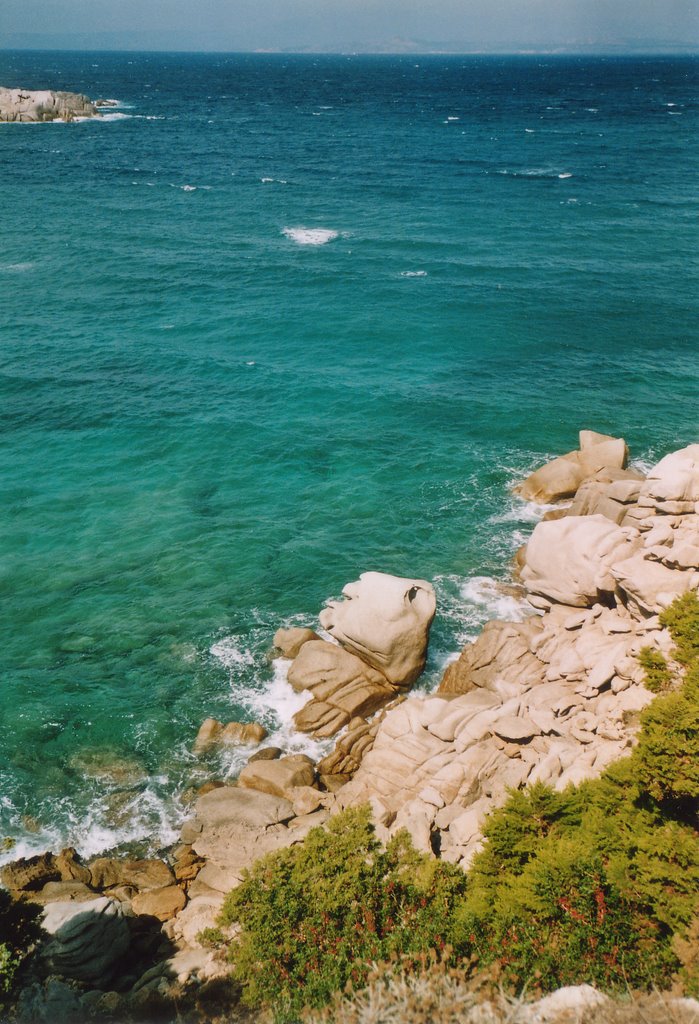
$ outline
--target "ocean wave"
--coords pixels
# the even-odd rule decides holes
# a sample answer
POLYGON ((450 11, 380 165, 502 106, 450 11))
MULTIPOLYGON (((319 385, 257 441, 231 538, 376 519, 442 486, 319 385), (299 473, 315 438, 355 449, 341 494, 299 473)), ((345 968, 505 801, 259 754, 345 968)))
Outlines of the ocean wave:
POLYGON ((547 168, 532 168, 512 169, 508 168, 496 170, 496 173, 503 176, 528 179, 555 179, 568 178, 572 177, 572 173, 549 167, 547 168))
POLYGON ((400 276, 407 278, 424 277, 428 276, 427 271, 421 270, 416 270, 414 271, 404 271, 400 272, 400 276))
POLYGON ((0 273, 24 273, 34 268, 35 263, 31 262, 18 262, 10 264, 0 265, 0 273))
POLYGON ((316 246, 323 245, 339 237, 339 233, 337 230, 324 228, 309 228, 298 226, 300 227, 284 227, 281 233, 289 239, 299 245, 307 245, 316 246))
MULTIPOLYGON (((272 675, 269 679, 270 660, 255 642, 255 652, 243 645, 240 637, 232 636, 223 639, 212 646, 209 651, 230 671, 230 692, 232 705, 242 710, 247 719, 262 724, 269 732, 261 746, 278 746, 287 753, 304 753, 316 760, 328 752, 332 746, 332 741, 319 741, 297 731, 294 726, 293 717, 311 698, 310 691, 296 692, 288 682, 289 660, 279 657, 271 661, 272 675)), ((226 778, 235 778, 250 758, 251 747, 223 747, 220 753, 222 770, 226 778)))
POLYGON ((443 632, 446 626, 449 637, 448 644, 443 644, 440 651, 437 636, 431 637, 430 658, 433 670, 432 677, 437 670, 440 675, 446 665, 457 658, 462 647, 476 638, 486 622, 496 618, 511 621, 521 621, 535 613, 519 586, 488 576, 463 577, 451 574, 436 576, 433 581, 438 598, 438 611, 437 632, 443 632))
POLYGON ((47 850, 57 851, 67 845, 76 847, 80 855, 86 859, 125 845, 138 843, 151 854, 177 841, 181 824, 186 816, 186 810, 176 797, 168 792, 169 780, 163 776, 156 776, 130 787, 110 786, 101 780, 87 806, 78 813, 69 797, 54 801, 46 817, 52 824, 34 823, 28 829, 26 818, 7 796, 0 803, 4 833, 17 839, 0 853, 0 865, 24 857, 34 856, 47 850))
POLYGON ((93 118, 83 119, 99 122, 114 122, 128 119, 132 119, 134 115, 125 113, 121 111, 115 111, 110 113, 104 114, 99 118, 93 118))

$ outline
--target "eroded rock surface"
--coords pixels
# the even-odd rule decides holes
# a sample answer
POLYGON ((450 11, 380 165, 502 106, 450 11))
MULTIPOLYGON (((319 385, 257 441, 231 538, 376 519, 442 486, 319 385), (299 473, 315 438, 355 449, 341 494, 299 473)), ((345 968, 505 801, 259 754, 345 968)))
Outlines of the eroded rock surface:
POLYGON ((97 117, 101 116, 96 106, 84 95, 70 92, 46 90, 32 91, 15 88, 0 87, 0 122, 41 122, 57 120, 71 121, 78 117, 97 117))
MULTIPOLYGON (((642 481, 625 475, 625 445, 582 434, 581 457, 562 461, 595 468, 594 492, 589 479, 574 498, 573 509, 590 508, 592 515, 563 515, 538 524, 520 557, 521 577, 533 612, 524 622, 491 622, 447 669, 436 695, 411 698, 385 714, 353 777, 337 794, 341 807, 369 801, 385 836, 405 825, 423 850, 428 842, 447 859, 466 866, 480 846, 482 821, 491 808, 504 801, 508 790, 541 780, 559 789, 597 775, 633 746, 641 710, 651 701, 637 657, 644 646, 671 656, 672 642, 657 616, 676 596, 699 585, 699 444, 665 457, 642 481), (594 466, 604 456, 606 469, 594 466)), ((351 767, 349 758, 342 759, 341 740, 332 756, 344 766, 351 767)))
POLYGON ((320 615, 321 625, 345 647, 384 675, 388 681, 397 686, 409 686, 418 678, 424 668, 430 627, 436 611, 436 601, 433 587, 428 581, 402 578, 376 572, 361 573, 360 579, 343 587, 343 600, 330 602, 320 615))

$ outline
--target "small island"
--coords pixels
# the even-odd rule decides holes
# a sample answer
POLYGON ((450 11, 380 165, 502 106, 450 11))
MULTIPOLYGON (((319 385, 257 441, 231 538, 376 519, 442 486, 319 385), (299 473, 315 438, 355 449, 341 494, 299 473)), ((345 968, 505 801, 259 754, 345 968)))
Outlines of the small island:
POLYGON ((31 91, 19 88, 0 87, 0 122, 20 122, 29 123, 57 121, 70 122, 78 118, 92 118, 101 116, 99 108, 100 101, 93 102, 85 95, 71 92, 47 90, 31 91))

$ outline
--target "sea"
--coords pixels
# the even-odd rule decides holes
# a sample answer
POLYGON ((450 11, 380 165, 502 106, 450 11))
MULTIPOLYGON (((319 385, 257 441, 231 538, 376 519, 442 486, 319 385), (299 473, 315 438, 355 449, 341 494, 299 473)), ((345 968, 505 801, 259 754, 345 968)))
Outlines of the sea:
POLYGON ((272 650, 272 636, 280 625, 316 625, 319 609, 366 569, 430 579, 439 597, 423 691, 436 687, 444 667, 487 619, 526 613, 510 581, 512 557, 542 513, 513 495, 512 484, 547 458, 575 448, 581 427, 626 437, 635 464, 647 467, 671 450, 699 440, 699 228, 699 61, 696 57, 434 56, 34 52, 2 51, 0 84, 68 90, 117 101, 99 121, 0 125, 0 604, 0 855, 4 860, 70 844, 86 856, 109 850, 156 851, 174 841, 197 786, 209 778, 234 779, 250 750, 193 755, 192 742, 204 718, 263 722, 274 744, 319 756, 327 747, 293 731, 292 715, 300 704, 272 650))

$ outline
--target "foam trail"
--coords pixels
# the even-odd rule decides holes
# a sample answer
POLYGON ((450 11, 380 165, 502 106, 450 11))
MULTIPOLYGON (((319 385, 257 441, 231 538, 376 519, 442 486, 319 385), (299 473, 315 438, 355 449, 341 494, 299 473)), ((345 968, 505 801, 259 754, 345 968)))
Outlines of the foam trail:
POLYGON ((281 230, 284 236, 300 245, 307 245, 316 246, 323 245, 337 238, 339 234, 337 230, 322 228, 290 227, 286 227, 281 230))

